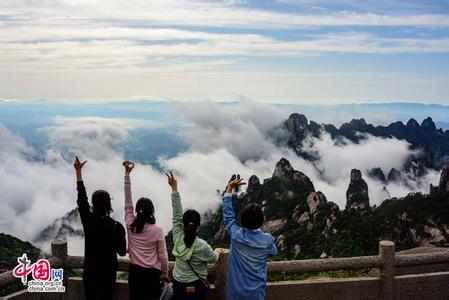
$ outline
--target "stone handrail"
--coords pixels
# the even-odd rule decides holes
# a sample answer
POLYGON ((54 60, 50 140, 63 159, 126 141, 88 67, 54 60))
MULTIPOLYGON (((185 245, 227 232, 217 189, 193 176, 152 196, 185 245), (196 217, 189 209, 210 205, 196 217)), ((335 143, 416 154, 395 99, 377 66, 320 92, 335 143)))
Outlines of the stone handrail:
MULTIPOLYGON (((418 254, 395 255, 395 246, 393 242, 389 241, 379 241, 379 255, 375 256, 368 256, 344 258, 311 259, 307 260, 280 261, 268 262, 268 272, 270 275, 283 274, 291 274, 340 270, 352 270, 372 268, 380 268, 380 273, 381 293, 383 299, 393 299, 394 293, 394 288, 395 268, 419 266, 449 263, 449 252, 442 252, 418 254)), ((52 267, 68 269, 75 269, 83 267, 83 257, 77 256, 69 256, 67 250, 67 241, 52 241, 52 255, 50 262, 52 267)), ((226 279, 227 267, 227 257, 228 253, 226 250, 219 258, 216 264, 209 264, 208 269, 210 275, 216 278, 215 283, 219 293, 224 298, 224 284, 226 279)), ((10 284, 17 281, 13 276, 11 271, 0 274, 0 287, 10 284)), ((129 260, 125 259, 118 259, 118 271, 128 271, 129 260)), ((170 262, 170 274, 173 269, 175 262, 170 262)))

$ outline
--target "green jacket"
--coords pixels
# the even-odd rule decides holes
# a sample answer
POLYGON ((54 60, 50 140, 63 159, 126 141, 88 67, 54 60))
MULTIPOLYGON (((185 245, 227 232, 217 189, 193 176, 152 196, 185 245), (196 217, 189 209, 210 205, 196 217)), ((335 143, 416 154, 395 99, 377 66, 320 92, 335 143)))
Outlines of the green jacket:
POLYGON ((194 273, 187 262, 190 262, 190 264, 197 273, 204 279, 207 277, 207 264, 210 262, 215 262, 218 260, 218 256, 207 242, 202 239, 197 237, 190 248, 187 248, 184 242, 183 221, 182 222, 183 210, 180 196, 178 192, 171 193, 173 212, 173 235, 174 245, 172 253, 175 256, 176 260, 175 266, 173 272, 173 277, 176 281, 186 283, 192 282, 199 279, 194 273))

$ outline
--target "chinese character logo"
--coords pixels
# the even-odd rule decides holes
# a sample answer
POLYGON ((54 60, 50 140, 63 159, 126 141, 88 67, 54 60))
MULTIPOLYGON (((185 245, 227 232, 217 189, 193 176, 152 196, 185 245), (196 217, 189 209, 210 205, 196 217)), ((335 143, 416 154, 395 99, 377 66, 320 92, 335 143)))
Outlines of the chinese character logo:
POLYGON ((39 259, 34 265, 32 275, 35 280, 46 281, 50 280, 50 265, 47 259, 39 259))
POLYGON ((29 261, 27 256, 28 255, 24 254, 16 260, 20 263, 13 269, 13 275, 18 278, 21 278, 22 283, 25 285, 27 284, 27 275, 32 271, 32 267, 30 265, 31 261, 29 261))
POLYGON ((18 264, 13 270, 13 274, 16 278, 20 278, 23 284, 28 286, 28 292, 64 292, 65 288, 63 285, 63 269, 52 269, 48 260, 46 259, 39 259, 37 262, 33 263, 28 259, 27 254, 24 253, 22 256, 17 259, 18 264), (31 273, 33 280, 28 281, 28 275, 31 273))

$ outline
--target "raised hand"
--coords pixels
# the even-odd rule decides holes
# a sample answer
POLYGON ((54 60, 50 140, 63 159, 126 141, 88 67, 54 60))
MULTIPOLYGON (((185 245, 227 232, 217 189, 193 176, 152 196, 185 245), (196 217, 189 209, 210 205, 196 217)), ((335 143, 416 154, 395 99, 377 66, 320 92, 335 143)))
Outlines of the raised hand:
POLYGON ((214 252, 218 254, 219 255, 223 254, 225 251, 225 249, 223 248, 217 248, 213 250, 215 251, 214 252))
POLYGON ((173 174, 170 170, 169 174, 167 173, 164 174, 168 177, 168 183, 171 187, 173 192, 176 192, 177 190, 177 181, 173 175, 173 174))
POLYGON ((77 181, 82 181, 82 176, 81 171, 83 167, 86 163, 88 161, 81 162, 77 156, 76 157, 75 161, 73 165, 76 171, 76 172, 77 181))
POLYGON ((124 168, 125 166, 125 170, 128 174, 129 173, 133 170, 134 166, 134 163, 129 161, 124 161, 123 164, 124 168))
POLYGON ((76 158, 74 164, 73 163, 75 170, 79 171, 78 170, 80 171, 84 165, 85 165, 87 161, 81 162, 78 157, 79 156, 74 157, 76 158))
POLYGON ((247 183, 243 182, 243 178, 240 178, 240 175, 237 175, 233 174, 229 182, 228 183, 226 190, 227 193, 232 193, 233 189, 237 189, 241 186, 246 184, 247 183))

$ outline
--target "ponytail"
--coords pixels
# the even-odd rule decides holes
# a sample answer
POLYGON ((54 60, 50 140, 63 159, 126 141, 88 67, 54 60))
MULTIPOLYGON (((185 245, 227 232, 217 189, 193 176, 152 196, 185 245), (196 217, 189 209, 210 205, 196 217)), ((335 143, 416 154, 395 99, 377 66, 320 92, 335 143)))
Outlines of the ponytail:
POLYGON ((183 213, 184 235, 184 242, 187 248, 190 248, 195 240, 197 236, 197 232, 198 228, 200 225, 201 219, 200 214, 195 210, 193 210, 189 209, 191 210, 186 210, 184 214, 183 213))
POLYGON ((131 225, 131 231, 134 233, 141 233, 145 224, 147 223, 150 224, 155 224, 156 222, 154 215, 154 208, 153 204, 151 200, 147 198, 141 198, 137 201, 136 208, 137 215, 131 225))

